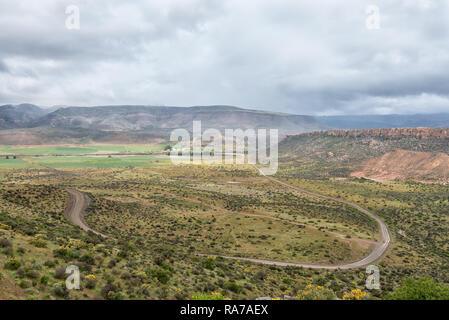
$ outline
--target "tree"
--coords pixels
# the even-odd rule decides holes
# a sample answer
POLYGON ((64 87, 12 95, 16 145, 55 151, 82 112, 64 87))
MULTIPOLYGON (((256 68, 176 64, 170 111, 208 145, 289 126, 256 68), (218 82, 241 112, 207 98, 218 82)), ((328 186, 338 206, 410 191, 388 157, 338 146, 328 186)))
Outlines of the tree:
POLYGON ((410 278, 403 280, 402 285, 394 290, 394 292, 387 296, 388 299, 397 300, 449 300, 449 287, 439 284, 429 277, 427 276, 416 280, 410 278))

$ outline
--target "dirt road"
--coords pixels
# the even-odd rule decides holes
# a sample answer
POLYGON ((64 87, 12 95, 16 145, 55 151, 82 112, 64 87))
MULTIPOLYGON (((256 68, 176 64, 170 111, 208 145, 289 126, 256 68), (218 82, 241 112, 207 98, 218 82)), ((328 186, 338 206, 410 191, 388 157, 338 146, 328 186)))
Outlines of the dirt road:
POLYGON ((83 217, 85 209, 88 207, 90 200, 88 196, 79 191, 71 189, 67 189, 69 195, 69 199, 67 207, 64 216, 72 223, 87 232, 90 231, 97 235, 98 235, 104 238, 108 238, 108 236, 96 231, 91 229, 84 220, 84 217, 83 217))
POLYGON ((301 193, 324 199, 329 200, 350 206, 367 215, 372 218, 378 223, 380 232, 380 238, 376 243, 370 254, 361 260, 346 264, 336 265, 310 264, 259 259, 251 258, 216 255, 211 255, 201 254, 201 256, 206 256, 219 257, 237 260, 280 266, 291 266, 318 269, 348 269, 359 268, 371 264, 380 258, 387 250, 390 243, 390 235, 384 222, 378 216, 354 203, 348 201, 335 198, 308 191, 288 184, 284 182, 266 175, 256 167, 263 176, 272 181, 285 186, 301 193))
MULTIPOLYGON (((229 256, 209 254, 197 254, 200 256, 205 256, 220 257, 224 258, 265 264, 269 265, 302 267, 306 268, 323 269, 348 269, 359 268, 370 264, 381 258, 388 248, 390 241, 390 236, 387 228, 384 222, 376 215, 354 203, 348 201, 335 198, 308 191, 288 184, 284 182, 266 175, 267 179, 292 189, 298 192, 347 205, 352 207, 374 219, 378 223, 380 231, 380 239, 376 242, 374 247, 370 254, 361 260, 346 264, 336 265, 310 264, 261 259, 229 256)), ((104 238, 109 237, 90 228, 84 220, 83 215, 86 208, 88 207, 90 200, 86 195, 79 191, 68 188, 69 196, 69 202, 66 210, 64 214, 69 221, 86 231, 90 231, 104 238)))

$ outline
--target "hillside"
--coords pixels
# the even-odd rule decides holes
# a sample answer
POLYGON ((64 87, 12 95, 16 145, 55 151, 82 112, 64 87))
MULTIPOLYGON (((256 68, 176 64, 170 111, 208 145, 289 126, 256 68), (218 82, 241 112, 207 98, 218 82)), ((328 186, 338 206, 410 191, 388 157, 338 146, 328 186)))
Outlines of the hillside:
POLYGON ((311 117, 243 109, 235 107, 224 106, 194 107, 185 108, 179 107, 119 106, 114 107, 107 106, 103 107, 76 107, 62 108, 45 116, 31 123, 32 126, 45 126, 58 128, 73 129, 81 128, 86 129, 94 129, 104 131, 129 131, 182 128, 191 129, 193 120, 201 120, 203 127, 222 129, 227 128, 233 129, 238 128, 246 129, 251 128, 276 128, 285 133, 298 133, 327 128, 311 117))
POLYGON ((350 174, 355 177, 367 177, 376 180, 406 180, 413 179, 428 182, 434 182, 449 183, 449 155, 444 153, 438 153, 420 152, 401 150, 396 150, 385 154, 375 159, 369 160, 364 163, 361 171, 350 174))
POLYGON ((17 106, 8 105, 0 107, 0 144, 7 145, 28 144, 26 145, 45 144, 76 143, 146 143, 159 139, 167 139, 173 129, 182 128, 192 131, 192 121, 202 121, 202 129, 215 128, 220 130, 229 129, 249 129, 270 128, 278 129, 281 137, 286 135, 326 129, 327 127, 316 121, 313 117, 245 109, 227 106, 169 107, 145 106, 112 106, 90 107, 66 107, 47 109, 42 109, 33 105, 21 105, 17 106))
POLYGON ((25 127, 31 122, 45 115, 47 111, 36 106, 31 104, 22 104, 18 105, 8 105, 0 106, 0 130, 5 129, 20 128, 25 127))
MULTIPOLYGON (((413 128, 405 128, 403 129, 379 129, 357 130, 334 130, 322 132, 307 133, 288 137, 281 143, 279 148, 282 161, 287 165, 295 165, 298 174, 307 174, 307 176, 324 177, 349 177, 353 171, 363 171, 366 161, 378 158, 390 152, 401 150, 428 153, 425 158, 433 159, 431 154, 436 153, 449 154, 449 129, 413 128)), ((417 161, 415 171, 420 174, 405 177, 419 179, 428 171, 422 172, 417 161)), ((400 166, 401 158, 397 157, 392 167, 400 166)), ((412 163, 408 165, 411 170, 412 163)))
POLYGON ((337 129, 360 129, 383 128, 431 127, 432 128, 449 128, 449 113, 442 113, 440 114, 425 114, 403 115, 396 114, 390 115, 354 115, 332 116, 322 116, 316 117, 317 120, 330 127, 337 129))
POLYGON ((19 145, 51 145, 74 144, 89 144, 93 143, 108 144, 154 144, 161 143, 165 141, 164 131, 156 132, 147 131, 147 132, 140 131, 136 132, 109 132, 94 130, 85 130, 65 129, 41 127, 36 128, 22 129, 0 130, 0 145, 10 146, 19 145))

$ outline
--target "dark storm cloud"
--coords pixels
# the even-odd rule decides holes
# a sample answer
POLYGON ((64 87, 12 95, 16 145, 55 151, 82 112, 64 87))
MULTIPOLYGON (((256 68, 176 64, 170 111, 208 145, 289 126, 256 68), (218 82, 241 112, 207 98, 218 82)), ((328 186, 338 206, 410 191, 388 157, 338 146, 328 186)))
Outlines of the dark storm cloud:
POLYGON ((190 105, 227 104, 305 114, 372 113, 405 113, 449 111, 449 37, 449 9, 446 1, 418 0, 341 1, 323 0, 317 2, 282 0, 277 1, 267 0, 242 1, 234 0, 175 0, 127 1, 50 0, 32 1, 19 0, 12 2, 0 0, 0 103, 17 103, 28 101, 43 105, 64 104, 80 105, 131 104, 190 105), (76 5, 80 8, 81 30, 68 30, 65 26, 67 5, 76 5), (380 30, 366 29, 366 6, 373 4, 380 8, 380 30))

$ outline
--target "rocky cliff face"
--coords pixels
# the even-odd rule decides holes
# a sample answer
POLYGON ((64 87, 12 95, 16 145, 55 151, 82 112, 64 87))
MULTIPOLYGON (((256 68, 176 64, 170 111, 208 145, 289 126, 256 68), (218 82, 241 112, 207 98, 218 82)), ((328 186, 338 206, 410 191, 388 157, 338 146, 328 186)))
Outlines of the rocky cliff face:
MULTIPOLYGON (((323 136, 346 137, 376 137, 390 139, 398 139, 407 137, 411 137, 419 139, 434 138, 445 139, 449 139, 449 129, 429 128, 393 128, 389 129, 374 129, 352 130, 338 130, 320 131, 301 134, 297 136, 317 136, 321 135, 323 136)), ((288 136, 287 139, 291 139, 296 136, 288 136)))

